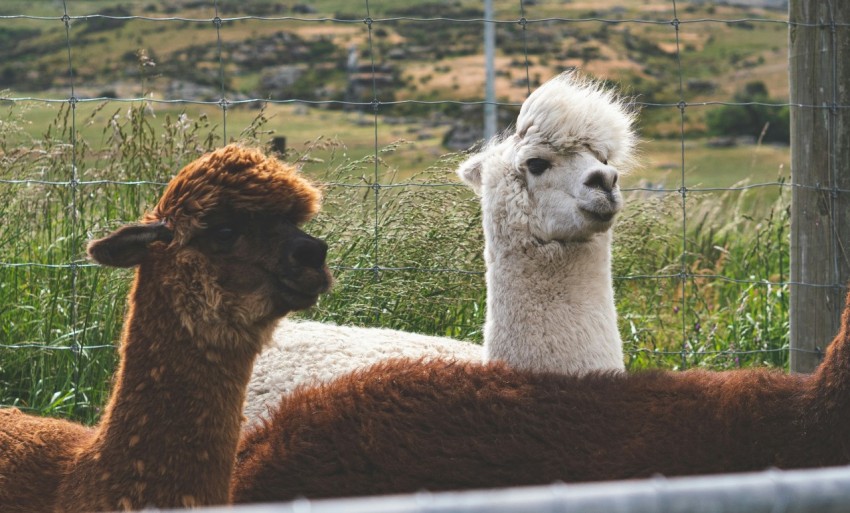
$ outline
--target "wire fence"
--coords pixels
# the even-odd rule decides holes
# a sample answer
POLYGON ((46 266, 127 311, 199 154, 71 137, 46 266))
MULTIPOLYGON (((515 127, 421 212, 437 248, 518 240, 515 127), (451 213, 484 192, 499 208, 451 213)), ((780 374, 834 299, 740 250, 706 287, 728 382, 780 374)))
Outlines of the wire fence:
MULTIPOLYGON (((430 275, 463 277, 442 282, 429 293, 449 290, 463 301, 481 300, 456 291, 474 281, 483 288, 483 265, 480 260, 404 261, 394 258, 395 242, 385 226, 389 199, 398 191, 421 190, 434 195, 465 188, 443 173, 421 178, 410 169, 438 161, 444 146, 433 133, 442 133, 451 144, 449 126, 477 134, 472 123, 460 126, 457 119, 477 119, 487 102, 479 97, 484 86, 476 74, 483 57, 477 44, 485 22, 497 26, 500 101, 495 103, 508 119, 534 87, 559 70, 574 65, 620 84, 643 112, 644 154, 653 161, 634 173, 624 187, 631 208, 644 208, 660 223, 633 226, 634 238, 616 238, 621 263, 615 276, 626 349, 633 361, 672 357, 676 368, 709 363, 729 368, 747 362, 785 365, 792 350, 787 341, 787 308, 789 287, 844 288, 844 284, 790 279, 787 258, 776 253, 787 248, 787 193, 798 188, 835 196, 850 192, 831 184, 792 182, 788 173, 789 149, 763 142, 767 126, 753 143, 715 150, 707 144, 707 118, 722 108, 840 112, 850 105, 791 103, 787 94, 787 32, 798 28, 845 32, 850 24, 827 19, 817 23, 790 22, 786 11, 666 0, 653 2, 598 2, 598 7, 529 0, 496 2, 496 18, 485 20, 477 3, 328 2, 325 16, 320 2, 289 7, 300 12, 281 15, 274 3, 239 4, 222 0, 149 5, 146 12, 127 11, 118 5, 65 1, 48 5, 9 4, 0 16, 0 34, 9 46, 6 81, 31 92, 3 91, 0 98, 9 111, 27 110, 23 123, 46 131, 55 118, 40 114, 47 110, 64 117, 65 129, 50 133, 51 147, 3 144, 5 162, 27 161, 25 175, 0 174, 0 190, 7 199, 35 193, 64 202, 67 225, 51 235, 63 244, 64 260, 27 251, 2 251, 0 267, 6 290, 60 273, 68 288, 61 298, 46 301, 66 329, 49 328, 21 338, 21 310, 9 304, 2 310, 1 350, 29 353, 39 375, 52 372, 44 352, 68 352, 76 370, 69 400, 79 404, 94 350, 111 350, 112 345, 86 335, 105 311, 90 304, 120 302, 120 292, 104 296, 101 272, 82 258, 82 242, 110 222, 128 221, 139 214, 108 207, 105 220, 86 217, 91 203, 116 201, 108 195, 118 188, 155 193, 176 169, 153 170, 145 176, 107 176, 90 171, 104 163, 82 138, 98 134, 104 146, 115 144, 119 114, 102 131, 95 128, 96 113, 137 108, 151 115, 207 122, 214 144, 260 134, 268 120, 252 108, 277 109, 292 118, 327 117, 318 123, 327 132, 346 132, 359 146, 331 146, 324 155, 348 152, 361 163, 352 173, 325 177, 329 198, 340 192, 342 203, 359 196, 372 240, 359 259, 333 261, 336 272, 366 275, 379 291, 390 275, 418 281, 430 275), (779 92, 745 99, 724 83, 713 82, 710 57, 725 62, 724 73, 741 87, 751 75, 779 92), (39 44, 61 49, 30 68, 10 62, 36 51, 17 41, 29 33, 39 44), (644 237, 673 255, 665 260, 633 261, 648 248, 627 246, 656 227, 671 231, 644 237), (398 136, 397 126, 403 126, 431 150, 387 152, 398 136), (752 247, 733 255, 730 249, 738 232, 753 232, 752 247), (728 36, 743 44, 729 55, 709 56, 708 51, 732 52, 716 42, 728 36), (284 84, 263 95, 243 93, 264 80, 284 84), (676 345, 653 335, 675 325, 676 345), (321 89, 322 80, 338 83, 344 75, 345 90, 321 89), (314 77, 312 91, 297 87, 303 77, 314 77), (614 47, 627 49, 627 63, 609 52, 614 47), (737 212, 720 227, 711 223, 733 209, 737 212), (429 123, 439 128, 428 135, 415 127, 429 123), (676 222, 662 218, 675 209, 676 222), (741 260, 734 273, 728 261, 741 260), (266 10, 260 14, 245 13, 249 8, 266 10), (635 59, 649 55, 644 66, 635 59), (427 72, 416 71, 431 61, 427 72)), ((407 327, 384 301, 376 299, 365 307, 374 323, 407 327)), ((308 171, 330 166, 311 159, 312 146, 295 153, 308 171)), ((27 237, 29 228, 13 232, 6 221, 0 244, 27 237)), ((446 326, 442 334, 480 336, 473 326, 446 326)), ((413 215, 414 209, 390 211, 395 215, 413 215)), ((181 148, 183 158, 193 157, 192 148, 181 148)), ((793 350, 820 354, 822 348, 793 350)))

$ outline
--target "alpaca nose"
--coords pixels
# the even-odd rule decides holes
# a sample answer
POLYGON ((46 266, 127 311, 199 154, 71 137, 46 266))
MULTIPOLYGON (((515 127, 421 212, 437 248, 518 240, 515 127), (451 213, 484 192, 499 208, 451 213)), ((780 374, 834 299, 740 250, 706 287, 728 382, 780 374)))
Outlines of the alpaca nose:
POLYGON ((618 178, 618 173, 613 169, 609 167, 592 170, 587 173, 584 178, 584 185, 589 188, 593 189, 597 189, 607 194, 612 193, 617 184, 618 178))
POLYGON ((289 257, 291 262, 296 265, 308 267, 320 268, 324 266, 327 253, 328 246, 323 240, 312 237, 305 235, 294 240, 289 248, 289 257))

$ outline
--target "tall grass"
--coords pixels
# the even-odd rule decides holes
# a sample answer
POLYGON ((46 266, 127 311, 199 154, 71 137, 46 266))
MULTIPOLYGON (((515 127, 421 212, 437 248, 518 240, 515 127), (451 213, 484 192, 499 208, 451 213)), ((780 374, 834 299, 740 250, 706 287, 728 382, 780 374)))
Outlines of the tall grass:
POLYGON ((218 143, 208 122, 164 119, 163 136, 154 135, 151 115, 144 106, 115 112, 96 145, 70 133, 75 123, 86 124, 88 120, 73 120, 71 109, 65 104, 40 139, 29 138, 19 128, 23 115, 12 107, 5 111, 0 130, 0 179, 24 182, 0 184, 0 305, 0 402, 44 413, 78 417, 87 420, 95 418, 107 392, 115 358, 113 346, 119 330, 130 273, 91 266, 84 259, 85 242, 126 221, 137 219, 177 168, 218 143), (116 183, 130 180, 144 183, 137 185, 116 183), (77 163, 76 178, 71 165, 77 163))
MULTIPOLYGON (((91 266, 84 260, 84 242, 137 217, 156 200, 163 184, 184 164, 221 143, 219 129, 205 118, 185 115, 155 118, 145 104, 116 110, 97 141, 84 140, 79 132, 72 147, 70 111, 63 107, 41 138, 29 139, 16 126, 22 119, 19 105, 3 111, 0 126, 0 180, 32 180, 26 183, 0 183, 0 404, 20 406, 41 413, 94 421, 108 391, 130 273, 91 266), (72 160, 81 184, 70 186, 72 160)), ((787 197, 764 206, 763 196, 730 192, 717 197, 689 198, 683 244, 682 207, 679 196, 629 196, 627 209, 615 229, 614 273, 620 324, 631 368, 700 366, 714 369, 756 365, 785 366, 788 355, 787 288, 760 284, 762 280, 781 281, 787 276, 788 228, 787 197), (689 279, 678 278, 684 268, 689 279)), ((324 210, 306 229, 328 241, 337 285, 305 317, 345 324, 372 325, 481 341, 485 299, 480 216, 477 200, 453 178, 459 156, 450 154, 400 185, 385 159, 399 148, 391 144, 376 155, 357 160, 346 159, 340 142, 319 140, 287 158, 300 161, 317 182, 327 184, 324 210)), ((239 138, 251 144, 264 144, 263 112, 239 138)), ((95 114, 78 124, 92 123, 95 114)))
POLYGON ((622 218, 615 232, 614 274, 624 278, 615 282, 621 330, 632 369, 659 365, 675 369, 698 366, 720 369, 758 365, 785 367, 788 362, 788 286, 781 283, 788 279, 789 229, 789 196, 784 193, 766 206, 754 192, 728 191, 718 197, 692 198, 682 207, 680 195, 651 198, 632 197, 627 208, 631 212, 622 218), (628 279, 633 276, 648 276, 642 279, 628 279), (687 214, 683 229, 683 209, 687 214))

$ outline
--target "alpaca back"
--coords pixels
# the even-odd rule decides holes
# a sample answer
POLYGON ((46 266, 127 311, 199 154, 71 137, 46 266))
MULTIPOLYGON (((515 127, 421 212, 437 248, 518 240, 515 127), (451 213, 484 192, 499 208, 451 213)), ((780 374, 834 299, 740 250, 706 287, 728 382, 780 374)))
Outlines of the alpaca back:
POLYGON ((257 358, 247 392, 244 414, 251 425, 268 416, 268 412, 279 404, 280 398, 290 393, 299 386, 316 385, 390 358, 414 358, 482 361, 482 347, 474 343, 389 329, 345 326, 309 321, 283 320, 275 331, 272 342, 257 358))
POLYGON ((382 363, 313 389, 300 389, 283 400, 271 420, 247 434, 241 443, 234 476, 234 502, 286 501, 301 495, 312 498, 495 487, 647 477, 658 473, 669 476, 759 470, 772 466, 791 468, 840 463, 848 454, 815 450, 802 420, 808 415, 804 398, 811 379, 774 372, 751 371, 722 373, 695 371, 680 373, 647 372, 630 375, 616 372, 591 373, 581 377, 513 370, 503 365, 435 361, 421 362, 400 360, 382 363))

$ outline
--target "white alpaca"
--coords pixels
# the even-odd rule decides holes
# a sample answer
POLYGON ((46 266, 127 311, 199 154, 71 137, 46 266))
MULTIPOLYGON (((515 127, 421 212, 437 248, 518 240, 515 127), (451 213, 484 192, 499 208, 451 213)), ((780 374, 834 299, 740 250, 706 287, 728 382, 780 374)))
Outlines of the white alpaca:
MULTIPOLYGON (((539 88, 523 104, 515 133, 496 141, 466 161, 459 170, 460 177, 480 195, 483 209, 487 268, 488 305, 484 345, 487 359, 499 359, 519 368, 567 373, 603 369, 624 369, 621 343, 617 328, 610 269, 611 224, 622 205, 615 166, 630 163, 635 139, 632 129, 633 117, 614 94, 574 75, 561 75, 539 88)), ((481 359, 485 357, 480 346, 466 342, 385 329, 348 327, 312 322, 285 321, 275 330, 273 342, 257 359, 247 393, 244 413, 251 424, 279 404, 280 397, 301 384, 322 382, 391 357, 481 359)))
POLYGON ((486 360, 501 360, 517 368, 564 373, 579 373, 595 370, 624 369, 622 345, 617 326, 611 274, 611 225, 623 205, 618 185, 618 167, 631 163, 636 139, 633 129, 634 116, 614 93, 574 73, 564 73, 541 86, 522 105, 515 132, 497 140, 462 164, 457 174, 480 195, 483 213, 488 298, 484 338, 486 360))

